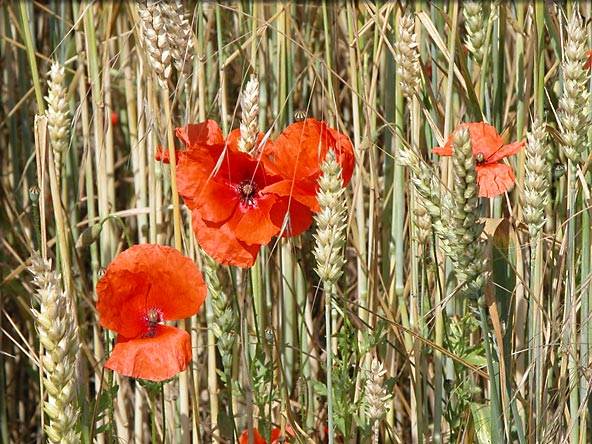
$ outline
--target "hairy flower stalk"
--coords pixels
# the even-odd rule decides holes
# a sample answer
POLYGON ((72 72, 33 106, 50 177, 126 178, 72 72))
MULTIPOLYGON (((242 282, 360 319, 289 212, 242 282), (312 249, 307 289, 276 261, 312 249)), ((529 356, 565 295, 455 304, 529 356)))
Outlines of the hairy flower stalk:
POLYGON ((473 153, 468 129, 464 128, 457 131, 452 141, 453 149, 452 161, 454 177, 454 186, 450 199, 445 199, 443 203, 444 210, 443 219, 447 229, 451 258, 456 276, 459 282, 465 284, 461 291, 465 295, 476 299, 482 295, 482 291, 489 275, 486 271, 486 261, 483 257, 486 242, 480 238, 485 224, 479 222, 478 210, 479 206, 477 175, 473 153))
POLYGON ((562 128, 562 137, 565 144, 562 149, 574 166, 580 161, 582 152, 585 148, 587 113, 589 101, 588 83, 590 78, 590 71, 584 67, 588 58, 587 51, 587 42, 588 36, 577 8, 574 8, 572 16, 567 25, 566 30, 567 40, 565 44, 562 68, 563 76, 563 94, 559 101, 559 118, 562 128))
POLYGON ((214 317, 211 327, 217 340, 217 344, 225 371, 229 374, 232 368, 232 361, 234 346, 236 342, 236 329, 238 324, 237 313, 232 304, 232 300, 228 296, 222 287, 217 272, 220 265, 206 254, 203 254, 204 262, 204 270, 206 274, 206 283, 211 300, 214 317))
POLYGON ((386 413, 388 408, 388 404, 391 397, 387 392, 383 384, 383 378, 386 372, 381 362, 374 358, 371 364, 365 386, 366 406, 366 413, 368 417, 372 422, 372 443, 377 444, 379 441, 379 427, 380 421, 386 413))
POLYGON ((465 43, 468 50, 479 65, 482 63, 485 51, 485 44, 487 29, 487 20, 484 16, 483 11, 483 3, 481 2, 467 1, 469 2, 463 2, 463 13, 465 20, 466 38, 465 43))
POLYGON ((251 75, 250 79, 247 83, 244 90, 241 95, 240 103, 242 112, 242 116, 240 124, 240 130, 241 136, 238 142, 238 149, 243 152, 249 152, 253 150, 257 141, 258 133, 259 98, 259 83, 255 75, 251 75))
POLYGON ((404 96, 408 98, 412 97, 420 82, 419 50, 416 35, 414 32, 415 26, 415 20, 411 14, 406 14, 400 18, 398 31, 400 36, 395 44, 395 60, 397 64, 397 74, 399 78, 399 85, 404 96))
POLYGON ((76 317, 72 310, 68 295, 61 290, 60 276, 51 270, 51 263, 35 253, 32 257, 29 269, 33 276, 33 282, 38 289, 36 294, 40 309, 32 309, 40 341, 44 349, 44 353, 41 358, 41 362, 43 373, 43 383, 48 395, 47 401, 44 402, 44 409, 48 416, 49 422, 45 429, 49 443, 81 443, 80 433, 77 426, 80 410, 76 403, 76 374, 78 345, 79 341, 76 317))
POLYGON ((549 192, 550 186, 548 178, 550 173, 550 166, 546 159, 547 145, 547 135, 545 123, 537 119, 533 124, 532 131, 527 134, 527 142, 525 151, 526 157, 525 168, 524 189, 522 197, 523 205, 523 214, 524 220, 528 225, 531 238, 535 238, 539 233, 545 222, 545 208, 549 201, 549 192))
POLYGON ((67 91, 64 85, 65 72, 63 67, 59 63, 54 61, 49 72, 48 89, 48 96, 45 98, 48 104, 47 114, 49 139, 54 153, 54 161, 58 185, 61 181, 62 160, 62 154, 68 146, 68 140, 70 121, 68 104, 66 100, 67 91))

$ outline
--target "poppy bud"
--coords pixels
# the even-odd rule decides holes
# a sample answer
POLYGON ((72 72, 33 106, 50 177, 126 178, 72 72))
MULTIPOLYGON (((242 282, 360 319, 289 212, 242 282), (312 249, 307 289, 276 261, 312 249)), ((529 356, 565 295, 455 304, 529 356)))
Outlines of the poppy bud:
POLYGON ((29 196, 30 200, 33 205, 37 205, 39 201, 40 191, 39 187, 35 185, 29 188, 29 196))
POLYGON ((76 242, 76 248, 80 249, 81 248, 87 247, 94 243, 99 237, 102 230, 102 223, 98 223, 100 224, 95 224, 90 226, 82 232, 76 242))
POLYGON ((307 113, 305 110, 299 109, 295 111, 294 112, 294 120, 295 122, 299 122, 304 121, 307 117, 307 113))
POLYGON ((553 174, 555 178, 559 178, 566 174, 566 170, 565 165, 559 162, 558 162, 553 165, 553 174))

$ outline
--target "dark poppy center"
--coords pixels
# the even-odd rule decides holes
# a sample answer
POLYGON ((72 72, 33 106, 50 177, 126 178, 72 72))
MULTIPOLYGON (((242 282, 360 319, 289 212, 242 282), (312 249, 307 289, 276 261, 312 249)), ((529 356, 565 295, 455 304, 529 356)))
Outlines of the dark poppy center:
POLYGON ((148 331, 141 337, 146 338, 154 337, 156 334, 156 330, 157 326, 162 320, 162 313, 158 310, 153 308, 147 311, 146 318, 148 329, 148 331))
POLYGON ((236 185, 236 190, 239 196, 241 203, 249 205, 253 205, 255 202, 255 197, 258 190, 258 185, 251 180, 245 180, 236 185))
POLYGON ((480 164, 484 162, 485 161, 484 154, 482 152, 478 152, 475 156, 475 161, 476 159, 477 164, 480 164))

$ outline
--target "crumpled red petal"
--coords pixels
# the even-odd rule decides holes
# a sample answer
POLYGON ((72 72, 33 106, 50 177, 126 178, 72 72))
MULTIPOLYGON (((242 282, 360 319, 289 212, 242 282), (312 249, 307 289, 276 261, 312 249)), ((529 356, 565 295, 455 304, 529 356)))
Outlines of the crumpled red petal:
MULTIPOLYGON (((257 428, 253 428, 253 443, 256 444, 267 444, 267 442, 260 434, 257 428)), ((245 430, 239 437, 239 444, 248 444, 249 440, 249 437, 248 430, 245 430)))
MULTIPOLYGON (((161 146, 156 147, 155 160, 161 162, 162 162, 166 164, 170 164, 170 155, 169 150, 161 146)), ((177 151, 175 156, 178 156, 179 151, 177 151)))
POLYGON ((501 160, 506 157, 516 154, 525 146, 525 142, 516 142, 506 145, 505 145, 500 148, 493 154, 489 157, 485 159, 487 163, 492 163, 497 162, 501 160))
POLYGON ((239 203, 237 206, 232 218, 228 221, 228 228, 233 231, 237 239, 248 244, 256 244, 263 245, 269 243, 273 237, 279 232, 281 226, 275 225, 270 215, 273 208, 277 200, 277 196, 270 194, 266 194, 258 197, 253 205, 239 203))
POLYGON ((118 334, 116 344, 105 366, 123 375, 135 378, 156 381, 161 381, 171 378, 187 368, 192 356, 191 344, 189 335, 186 331, 164 325, 156 325, 156 333, 153 337, 130 339, 118 334))
POLYGON ((216 121, 212 120, 207 120, 207 121, 195 124, 189 124, 182 127, 176 128, 176 135, 187 148, 187 151, 190 152, 194 149, 200 149, 205 146, 224 145, 225 142, 222 131, 216 121))
POLYGON ((506 192, 514 185, 516 179, 513 169, 508 165, 500 163, 477 165, 477 177, 479 192, 479 197, 487 197, 489 198, 497 196, 506 192))
POLYGON ((479 122, 475 123, 465 123, 458 126, 451 135, 451 137, 461 128, 465 127, 469 129, 469 133, 472 146, 472 151, 475 156, 479 153, 482 153, 483 157, 487 160, 501 148, 504 142, 503 138, 499 135, 494 127, 484 122, 479 122))
POLYGON ((442 156, 452 156, 453 152, 452 147, 452 140, 457 131, 462 128, 468 128, 472 147, 472 151, 475 157, 480 153, 487 162, 497 162, 503 158, 518 153, 524 146, 524 142, 515 142, 504 146, 504 139, 499 135, 494 127, 484 122, 469 122, 460 124, 455 128, 446 141, 444 147, 436 147, 432 149, 432 153, 442 156))
POLYGON ((248 268, 253 266, 261 246, 258 244, 249 245, 237 239, 228 226, 224 224, 218 225, 207 224, 200 216, 198 211, 192 211, 192 227, 198 242, 201 247, 208 255, 221 264, 225 264, 232 265, 243 268, 248 268))
POLYGON ((313 177, 302 178, 297 181, 285 180, 269 185, 266 189, 267 192, 274 193, 286 197, 291 198, 305 205, 313 211, 316 212, 320 211, 320 206, 317 199, 318 185, 318 180, 319 176, 313 177))
POLYGON ((99 321, 104 327, 117 332, 128 338, 134 338, 143 334, 147 331, 145 316, 149 309, 154 308, 160 312, 164 320, 184 319, 197 313, 205 299, 207 291, 201 273, 193 261, 172 247, 150 244, 140 244, 131 247, 118 255, 109 265, 105 274, 99 281, 96 288, 98 297, 96 306, 99 313, 99 321))
POLYGON ((499 162, 504 158, 516 154, 524 147, 525 142, 519 142, 503 145, 504 141, 493 126, 483 122, 471 123, 459 124, 449 137, 444 147, 436 147, 432 149, 432 153, 443 156, 453 156, 452 141, 455 133, 462 128, 468 128, 472 146, 472 152, 475 158, 479 155, 483 156, 484 162, 476 164, 479 193, 479 197, 494 197, 507 191, 515 184, 515 177, 513 169, 508 165, 499 162))
POLYGON ((588 50, 587 52, 587 56, 588 56, 587 60, 585 64, 585 69, 591 69, 592 67, 592 50, 588 50))
POLYGON ((275 225, 281 227, 279 233, 284 237, 292 237, 300 235, 311 226, 313 219, 311 208, 290 197, 281 197, 272 210, 270 216, 275 225))
POLYGON ((329 126, 323 121, 310 118, 302 122, 297 122, 286 127, 279 137, 276 143, 266 147, 260 151, 260 156, 268 167, 273 171, 288 180, 299 181, 310 176, 317 180, 321 173, 320 166, 330 148, 333 148, 342 167, 342 175, 345 187, 349 182, 352 175, 355 162, 355 158, 352 145, 347 137, 329 126))
MULTIPOLYGON (((277 444, 284 441, 280 441, 280 438, 283 438, 282 433, 280 428, 273 427, 270 434, 271 444, 277 444)), ((267 444, 267 441, 259 434, 258 428, 254 427, 253 430, 253 444, 267 444)), ((290 437, 295 436, 294 429, 290 426, 286 424, 285 431, 287 440, 284 442, 290 442, 290 437)), ((247 444, 249 436, 248 434, 248 430, 245 430, 239 437, 239 444, 247 444)))

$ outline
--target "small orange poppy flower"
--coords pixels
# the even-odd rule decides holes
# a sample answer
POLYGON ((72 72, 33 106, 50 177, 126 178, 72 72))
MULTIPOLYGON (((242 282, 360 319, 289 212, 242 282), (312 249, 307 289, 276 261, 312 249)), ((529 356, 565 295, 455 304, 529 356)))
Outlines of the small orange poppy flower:
POLYGON ((105 367, 127 376, 154 381, 169 379, 186 368, 192 357, 190 338, 186 331, 162 324, 165 320, 178 320, 192 316, 198 312, 206 297, 206 287, 201 274, 194 262, 172 247, 149 244, 134 245, 118 255, 109 265, 104 276, 98 281, 96 289, 98 297, 96 304, 100 325, 117 333, 117 340, 105 367))
POLYGON ((502 194, 510 189, 514 184, 516 179, 512 167, 500 162, 504 158, 518 153, 524 146, 525 142, 515 142, 504 146, 504 141, 493 126, 483 122, 476 123, 463 123, 457 126, 449 137, 444 147, 437 147, 432 149, 432 153, 442 156, 453 156, 452 142, 455 132, 462 128, 468 128, 471 142, 473 155, 475 159, 479 193, 479 197, 492 197, 502 194))
MULTIPOLYGON (((274 426, 271 431, 271 444, 277 444, 285 441, 280 441, 280 438, 282 438, 281 429, 274 426)), ((256 426, 253 430, 253 444, 267 444, 267 442, 260 434, 256 426)), ((246 430, 239 436, 239 444, 248 444, 248 430, 246 430)), ((294 431, 291 426, 287 425, 285 429, 286 434, 288 439, 284 442, 290 442, 288 438, 295 435, 294 431)))

